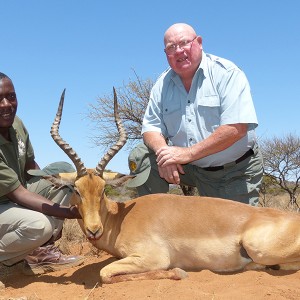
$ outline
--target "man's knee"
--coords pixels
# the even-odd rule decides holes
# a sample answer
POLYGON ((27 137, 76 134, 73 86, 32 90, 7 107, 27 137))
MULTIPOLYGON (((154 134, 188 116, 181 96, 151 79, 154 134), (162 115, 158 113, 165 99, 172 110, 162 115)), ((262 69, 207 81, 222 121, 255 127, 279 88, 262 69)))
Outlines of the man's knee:
POLYGON ((54 229, 54 225, 49 217, 46 216, 40 213, 33 213, 30 215, 30 219, 24 220, 24 221, 16 230, 21 239, 30 239, 32 243, 33 244, 37 244, 35 245, 39 246, 46 242, 52 237, 54 229))

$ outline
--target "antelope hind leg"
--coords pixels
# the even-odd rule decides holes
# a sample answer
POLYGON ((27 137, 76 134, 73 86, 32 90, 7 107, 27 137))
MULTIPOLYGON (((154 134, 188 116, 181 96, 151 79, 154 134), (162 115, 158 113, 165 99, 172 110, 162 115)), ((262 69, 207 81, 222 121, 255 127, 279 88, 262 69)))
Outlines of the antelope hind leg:
POLYGON ((299 262, 295 262, 285 263, 273 265, 266 265, 260 264, 253 262, 250 263, 244 267, 244 270, 263 270, 267 269, 280 270, 288 270, 295 271, 300 270, 300 260, 299 262))
POLYGON ((251 262, 245 266, 244 269, 245 271, 252 270, 262 270, 266 269, 267 266, 262 264, 260 264, 253 262, 251 262))
POLYGON ((293 270, 295 271, 300 270, 300 260, 299 262, 295 262, 287 263, 279 264, 279 269, 282 270, 293 270))

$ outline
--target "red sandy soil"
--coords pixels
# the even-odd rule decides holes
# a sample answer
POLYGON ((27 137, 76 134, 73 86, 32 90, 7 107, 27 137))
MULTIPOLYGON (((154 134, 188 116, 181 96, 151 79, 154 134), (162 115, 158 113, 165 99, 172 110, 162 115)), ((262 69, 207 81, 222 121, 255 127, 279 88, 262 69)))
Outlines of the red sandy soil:
POLYGON ((99 281, 99 270, 106 265, 115 259, 103 252, 100 256, 86 256, 85 263, 80 266, 62 271, 49 273, 38 276, 26 276, 21 273, 18 266, 11 268, 10 272, 0 273, 0 280, 5 284, 6 288, 0 288, 0 300, 17 300, 59 299, 67 300, 86 299, 129 300, 142 299, 153 300, 170 299, 174 300, 178 299, 225 300, 257 300, 262 299, 272 300, 274 299, 279 300, 284 299, 293 300, 300 299, 300 272, 282 271, 271 270, 265 271, 248 271, 232 274, 216 274, 210 271, 206 270, 199 272, 189 272, 189 277, 180 281, 168 280, 154 280, 134 281, 111 284, 101 284, 99 281))

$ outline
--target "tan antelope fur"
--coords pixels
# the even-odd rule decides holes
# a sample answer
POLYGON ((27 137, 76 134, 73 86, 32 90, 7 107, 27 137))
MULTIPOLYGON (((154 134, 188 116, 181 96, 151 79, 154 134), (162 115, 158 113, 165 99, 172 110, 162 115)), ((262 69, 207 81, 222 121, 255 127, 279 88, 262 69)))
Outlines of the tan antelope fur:
MULTIPOLYGON (((67 154, 75 164, 77 172, 70 174, 58 174, 57 179, 71 181, 74 187, 73 204, 77 206, 82 217, 79 221, 83 231, 92 244, 96 247, 104 250, 119 259, 100 269, 100 276, 103 283, 111 283, 130 280, 153 279, 167 278, 172 279, 181 279, 187 276, 186 271, 196 271, 207 269, 217 272, 228 272, 241 271, 247 269, 264 269, 269 267, 277 269, 298 270, 300 266, 300 217, 297 213, 286 212, 271 208, 253 207, 238 202, 216 198, 162 194, 149 195, 123 202, 116 202, 107 198, 104 191, 105 183, 105 174, 104 169, 108 162, 120 149, 126 142, 126 133, 120 120, 117 109, 117 98, 115 93, 115 117, 121 138, 108 152, 95 169, 86 169, 71 147, 62 140, 58 133, 64 97, 63 93, 57 114, 51 130, 52 136, 57 143, 67 154)), ((115 179, 120 182, 128 179, 128 175, 115 179)))

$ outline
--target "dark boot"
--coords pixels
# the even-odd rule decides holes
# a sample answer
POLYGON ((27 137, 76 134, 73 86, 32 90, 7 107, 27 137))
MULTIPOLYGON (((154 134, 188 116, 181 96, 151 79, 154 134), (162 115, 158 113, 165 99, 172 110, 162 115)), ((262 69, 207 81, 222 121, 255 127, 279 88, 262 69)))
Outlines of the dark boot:
POLYGON ((84 256, 73 256, 63 255, 58 248, 53 245, 55 244, 51 244, 46 246, 42 246, 36 249, 30 254, 25 258, 24 263, 23 273, 26 275, 37 275, 49 272, 62 270, 68 268, 76 266, 82 264, 84 260, 84 256))

